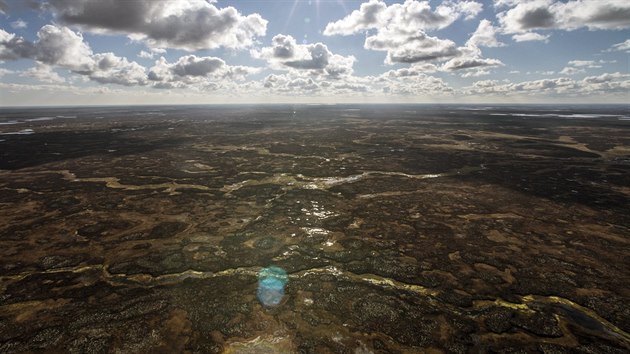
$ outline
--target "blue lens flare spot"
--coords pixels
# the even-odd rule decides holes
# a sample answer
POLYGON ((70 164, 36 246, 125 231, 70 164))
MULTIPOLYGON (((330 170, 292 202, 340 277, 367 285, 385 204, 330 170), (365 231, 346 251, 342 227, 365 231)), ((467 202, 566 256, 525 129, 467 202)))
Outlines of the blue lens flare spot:
POLYGON ((262 268, 258 274, 258 285, 257 296, 262 305, 266 307, 273 307, 278 305, 283 300, 285 287, 288 281, 288 276, 285 270, 276 266, 271 266, 266 268, 262 268))

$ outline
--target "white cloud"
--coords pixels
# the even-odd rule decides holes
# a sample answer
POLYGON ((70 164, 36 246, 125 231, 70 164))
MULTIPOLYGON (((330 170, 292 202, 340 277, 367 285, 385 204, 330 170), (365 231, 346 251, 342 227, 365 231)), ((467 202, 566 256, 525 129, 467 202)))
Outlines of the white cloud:
POLYGON ((467 58, 463 57, 464 58, 454 58, 448 61, 442 65, 442 70, 451 71, 481 67, 486 67, 501 66, 505 65, 498 59, 490 59, 475 57, 471 57, 467 58))
POLYGON ((133 39, 145 41, 150 47, 168 47, 192 51, 222 47, 235 48, 244 48, 253 44, 256 37, 265 35, 267 23, 259 14, 242 15, 233 7, 218 8, 209 1, 201 0, 162 1, 144 0, 125 1, 109 0, 84 0, 79 2, 72 0, 51 0, 50 4, 58 19, 68 24, 77 25, 84 29, 102 33, 120 33, 127 34, 133 39))
POLYGON ((404 96, 425 95, 436 97, 443 95, 452 95, 454 91, 449 85, 439 78, 428 75, 424 72, 436 71, 437 67, 431 64, 417 64, 407 68, 391 70, 377 76, 370 76, 360 77, 349 75, 333 80, 321 75, 309 75, 308 71, 290 70, 282 74, 270 74, 261 81, 261 87, 269 93, 285 96, 301 96, 322 97, 326 96, 349 97, 378 97, 404 95, 404 96))
POLYGON ((138 57, 145 59, 152 59, 157 55, 166 53, 166 50, 162 48, 150 48, 149 51, 141 50, 141 51, 138 55, 138 57))
POLYGON ((420 63, 414 64, 408 68, 403 68, 394 70, 390 70, 386 72, 381 75, 383 77, 395 78, 404 77, 420 76, 429 73, 437 72, 439 68, 435 65, 430 63, 420 63))
POLYGON ((510 7, 515 5, 520 1, 524 1, 522 0, 494 0, 494 7, 497 8, 503 7, 510 6, 510 7))
POLYGON ((334 90, 335 94, 356 93, 364 93, 368 92, 370 88, 369 86, 364 84, 348 83, 334 83, 336 84, 332 84, 332 88, 330 89, 334 90))
POLYGON ((296 73, 286 73, 284 74, 271 74, 263 79, 263 86, 267 89, 277 93, 293 95, 313 94, 319 91, 320 87, 312 77, 295 77, 296 73))
MULTIPOLYGON (((87 79, 104 84, 115 84, 129 86, 143 86, 151 83, 154 88, 176 88, 191 87, 199 90, 224 88, 233 85, 235 81, 242 81, 246 76, 260 72, 260 69, 246 66, 229 66, 222 59, 214 57, 198 57, 194 55, 183 56, 174 63, 168 63, 163 57, 158 60, 147 75, 146 70, 142 65, 111 53, 93 53, 91 48, 83 39, 82 35, 65 27, 46 25, 37 33, 38 40, 32 43, 0 30, 0 54, 3 59, 14 59, 24 57, 36 60, 37 66, 29 70, 25 75, 47 82, 62 82, 63 80, 52 68, 64 68, 87 79), (21 48, 29 48, 29 50, 20 52, 21 48)), ((164 53, 164 49, 155 48, 146 54, 164 53)))
POLYGON ((615 44, 607 51, 621 51, 630 52, 630 39, 620 43, 615 44))
MULTIPOLYGON (((466 45, 466 46, 458 48, 459 55, 447 61, 441 65, 440 70, 449 72, 461 70, 465 70, 469 71, 473 69, 476 71, 483 70, 480 68, 501 66, 505 65, 500 60, 496 59, 482 58, 481 51, 477 46, 470 44, 466 45)), ((474 74, 468 73, 469 76, 474 74)))
POLYGON ((584 92, 606 94, 618 93, 623 95, 627 99, 628 92, 630 92, 630 74, 616 72, 614 73, 607 73, 596 76, 585 77, 580 83, 584 92))
POLYGON ((328 64, 331 53, 325 45, 321 43, 318 43, 305 46, 307 51, 308 51, 308 55, 299 59, 284 61, 284 65, 297 69, 313 69, 320 70, 325 68, 328 64))
POLYGON ((573 75, 581 73, 585 73, 587 71, 584 69, 596 69, 604 67, 602 64, 610 63, 614 63, 614 61, 609 61, 601 60, 597 61, 591 60, 572 60, 568 62, 568 66, 564 68, 560 73, 564 75, 573 75))
POLYGON ((15 29, 22 29, 27 28, 28 25, 27 22, 26 22, 21 19, 19 19, 10 23, 11 27, 15 29))
POLYGON ((136 62, 129 62, 126 58, 117 56, 111 53, 101 53, 93 55, 94 64, 90 71, 86 73, 89 78, 100 83, 111 83, 128 86, 143 85, 147 84, 147 76, 145 72, 145 68, 136 62))
POLYGON ((567 1, 545 0, 530 0, 526 1, 516 1, 500 2, 504 5, 511 6, 509 10, 496 14, 503 29, 506 33, 521 33, 539 29, 549 29, 572 30, 586 27, 591 30, 623 29, 630 28, 630 2, 623 0, 571 0, 567 1))
POLYGON ((550 10, 551 0, 532 0, 528 1, 516 2, 504 5, 516 6, 505 12, 498 13, 497 16, 505 32, 510 33, 516 33, 525 32, 533 29, 552 28, 555 23, 554 15, 550 10))
POLYGON ((370 29, 378 29, 387 28, 392 31, 411 33, 433 29, 441 29, 447 27, 461 17, 468 19, 474 18, 482 9, 482 5, 474 1, 445 1, 432 10, 428 1, 407 0, 402 4, 394 4, 387 6, 382 0, 370 0, 369 2, 361 4, 360 8, 339 21, 329 23, 324 30, 324 35, 348 35, 361 32, 370 29))
POLYGON ((614 82, 622 79, 626 79, 630 78, 630 74, 626 73, 614 72, 616 73, 606 73, 596 76, 590 76, 583 79, 583 81, 587 83, 598 84, 602 84, 614 82))
POLYGON ((506 45, 498 41, 496 37, 498 31, 496 27, 494 27, 490 21, 484 19, 480 21, 480 22, 476 30, 466 44, 478 46, 493 47, 500 47, 506 45))
POLYGON ((516 34, 512 36, 512 39, 517 42, 534 41, 541 41, 548 42, 549 38, 549 35, 542 35, 538 33, 530 32, 525 32, 527 33, 516 34))
POLYGON ((483 95, 500 93, 501 94, 529 93, 540 94, 559 92, 563 92, 576 87, 576 82, 567 78, 559 78, 555 79, 548 79, 528 81, 517 83, 501 83, 496 80, 487 80, 476 82, 470 87, 468 89, 470 94, 483 94, 483 95))
POLYGON ((8 69, 0 68, 0 77, 4 76, 4 75, 16 73, 13 71, 8 69))
POLYGON ((153 87, 158 88, 193 88, 200 89, 204 87, 216 90, 226 85, 231 81, 237 81, 242 80, 247 76, 259 72, 261 69, 244 66, 230 66, 226 64, 224 60, 216 57, 198 57, 194 55, 180 57, 175 63, 170 63, 163 57, 156 61, 154 66, 150 68, 148 79, 153 82, 153 87))
POLYGON ((422 32, 410 36, 386 29, 382 29, 375 35, 367 37, 364 46, 367 49, 387 52, 385 63, 389 64, 398 63, 413 63, 457 56, 459 52, 454 42, 447 39, 440 39, 436 37, 432 37, 422 32))
POLYGON ((66 27, 59 27, 52 25, 45 25, 38 31, 37 35, 38 39, 35 43, 37 50, 36 60, 46 64, 60 66, 77 72, 84 71, 89 71, 94 64, 92 57, 92 51, 87 43, 84 42, 81 34, 73 31, 66 27))
POLYGON ((454 94, 456 91, 440 78, 420 73, 417 75, 410 76, 392 77, 387 73, 378 76, 381 84, 381 92, 391 95, 396 95, 411 96, 416 95, 444 97, 454 94))
POLYGON ((567 75, 568 76, 577 74, 581 73, 585 73, 585 70, 583 69, 568 66, 568 67, 563 68, 559 73, 563 75, 567 75))
POLYGON ((65 79, 55 72, 51 66, 45 64, 37 63, 36 66, 29 69, 22 73, 20 76, 22 76, 34 78, 42 82, 49 83, 61 83, 65 82, 65 79))
POLYGON ((461 77, 466 78, 473 77, 477 77, 489 75, 491 72, 488 70, 479 69, 479 70, 472 71, 468 71, 462 74, 461 77))
POLYGON ((214 57, 196 57, 195 55, 183 56, 175 63, 170 66, 170 69, 173 74, 183 77, 184 76, 207 76, 215 72, 224 66, 225 66, 225 62, 221 59, 214 57))
POLYGON ((557 20, 557 26, 562 29, 572 30, 585 27, 591 30, 624 29, 630 28, 630 2, 623 0, 609 0, 605 1, 597 0, 577 0, 564 3, 558 1, 553 4, 552 8, 557 20))
POLYGON ((516 83, 507 82, 503 83, 496 80, 484 80, 475 82, 470 86, 462 89, 462 93, 470 95, 479 95, 483 96, 494 95, 508 96, 515 95, 524 95, 547 98, 551 96, 564 97, 584 97, 600 95, 626 95, 630 87, 630 74, 617 73, 608 73, 597 76, 590 76, 580 80, 575 80, 564 77, 520 82, 516 83))
POLYGON ((296 78, 286 83, 284 89, 293 92, 295 91, 300 92, 306 92, 315 91, 319 90, 319 85, 316 84, 312 78, 296 78))
POLYGON ((569 65, 576 67, 598 68, 600 68, 603 66, 599 64, 602 62, 598 62, 591 60, 573 60, 568 62, 569 65))
POLYGON ((321 43, 309 44, 297 44, 294 38, 289 35, 278 34, 272 38, 272 47, 264 47, 259 50, 254 50, 250 53, 256 58, 267 60, 271 67, 278 70, 289 70, 308 71, 313 75, 323 75, 330 79, 336 79, 351 75, 353 71, 352 67, 356 59, 352 56, 345 57, 331 52, 326 45, 321 43))
POLYGON ((145 59, 153 59, 155 55, 154 53, 148 52, 143 50, 142 49, 138 55, 138 57, 145 59))
POLYGON ((327 24, 323 34, 328 36, 335 35, 349 35, 361 32, 366 30, 380 27, 384 25, 386 21, 385 16, 385 11, 387 10, 387 6, 382 0, 370 0, 369 2, 361 4, 359 10, 355 10, 343 19, 332 23, 327 24))
POLYGON ((37 61, 38 66, 30 70, 27 75, 49 82, 60 82, 60 77, 49 67, 58 67, 66 69, 100 83, 112 83, 129 86, 134 85, 144 85, 146 81, 146 75, 142 66, 134 62, 130 62, 125 58, 118 57, 112 53, 102 53, 94 54, 91 48, 83 39, 82 35, 73 31, 66 27, 60 27, 53 25, 45 25, 37 33, 38 39, 33 43, 27 41, 22 38, 0 30, 0 59, 13 60, 20 58, 29 58, 37 61))
POLYGON ((482 4, 472 1, 463 1, 457 2, 445 1, 433 10, 428 1, 407 0, 402 4, 394 4, 387 6, 382 0, 371 0, 367 3, 363 3, 359 9, 342 19, 328 24, 324 31, 324 35, 349 35, 376 28, 376 34, 367 36, 363 47, 367 49, 387 52, 385 62, 391 64, 399 62, 404 63, 409 63, 453 57, 460 53, 453 41, 430 36, 426 34, 426 30, 446 28, 458 19, 463 17, 467 19, 475 17, 482 10, 482 4))
POLYGON ((14 60, 22 58, 28 58, 34 55, 36 50, 34 45, 30 42, 26 40, 22 37, 17 37, 15 34, 6 32, 6 31, 0 28, 0 60, 14 60))

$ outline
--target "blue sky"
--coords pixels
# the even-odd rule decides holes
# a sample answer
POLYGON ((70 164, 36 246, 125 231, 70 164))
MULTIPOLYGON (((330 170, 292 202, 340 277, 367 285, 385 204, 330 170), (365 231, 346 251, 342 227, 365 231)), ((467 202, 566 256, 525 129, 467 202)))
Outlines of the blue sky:
POLYGON ((630 101, 630 2, 623 0, 587 0, 401 1, 295 0, 217 1, 195 0, 167 1, 137 0, 0 0, 0 105, 43 105, 189 103, 283 103, 392 102, 537 103, 624 103, 630 101))

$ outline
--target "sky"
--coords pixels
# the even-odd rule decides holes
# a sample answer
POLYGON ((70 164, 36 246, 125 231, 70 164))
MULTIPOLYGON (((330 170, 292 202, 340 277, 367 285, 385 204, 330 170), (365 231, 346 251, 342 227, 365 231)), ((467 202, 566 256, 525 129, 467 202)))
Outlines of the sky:
POLYGON ((429 1, 339 0, 234 0, 0 0, 0 106, 171 104, 295 103, 630 103, 630 0, 435 0, 429 1))

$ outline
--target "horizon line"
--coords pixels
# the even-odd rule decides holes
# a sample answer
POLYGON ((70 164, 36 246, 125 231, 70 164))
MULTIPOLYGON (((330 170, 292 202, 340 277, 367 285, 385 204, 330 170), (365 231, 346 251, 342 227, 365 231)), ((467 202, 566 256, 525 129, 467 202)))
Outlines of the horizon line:
POLYGON ((364 102, 323 103, 301 102, 288 103, 258 102, 250 103, 172 103, 168 104, 156 103, 122 104, 72 104, 68 105, 64 104, 56 105, 26 105, 0 106, 0 110, 5 109, 33 108, 66 108, 113 107, 157 107, 178 106, 183 107, 200 106, 346 106, 350 105, 373 106, 408 106, 412 105, 419 106, 551 106, 555 105, 566 106, 628 106, 630 109, 630 103, 625 102, 601 103, 580 103, 560 102, 556 103, 542 102, 539 103, 535 102, 526 103, 520 102, 509 103, 504 102, 500 103, 439 103, 434 102, 430 103, 424 102, 372 102, 368 103, 364 102))

